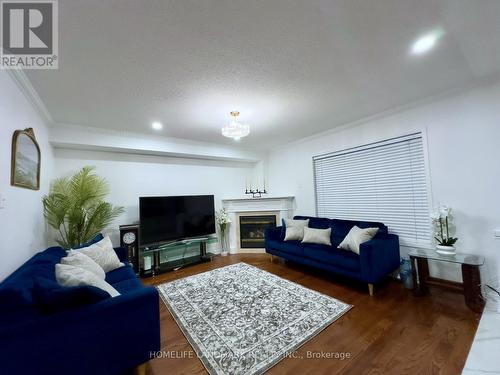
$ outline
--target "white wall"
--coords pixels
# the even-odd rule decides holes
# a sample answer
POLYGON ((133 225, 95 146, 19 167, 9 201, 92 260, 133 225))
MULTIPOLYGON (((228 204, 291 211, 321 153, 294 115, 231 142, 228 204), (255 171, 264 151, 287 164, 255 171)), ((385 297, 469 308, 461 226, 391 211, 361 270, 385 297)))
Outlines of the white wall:
POLYGON ((53 158, 52 149, 48 142, 48 131, 47 126, 6 71, 0 69, 0 193, 5 200, 5 208, 0 209, 0 280, 2 280, 38 251, 44 250, 46 246, 46 228, 44 223, 41 199, 48 189, 53 169, 53 158), (41 189, 36 191, 10 186, 11 158, 11 147, 13 132, 18 129, 23 129, 28 127, 33 128, 41 150, 41 189))
MULTIPOLYGON (((454 208, 459 240, 457 244, 458 251, 486 255, 488 268, 482 269, 484 279, 498 274, 500 247, 500 240, 493 237, 493 230, 500 227, 500 86, 498 82, 412 109, 345 127, 341 130, 328 132, 276 149, 270 154, 268 171, 272 193, 278 195, 292 195, 296 196, 297 214, 315 215, 315 207, 312 161, 314 155, 343 149, 427 129, 428 151, 433 204, 447 204, 454 208)), ((435 265, 433 271, 441 276, 460 281, 460 272, 455 269, 451 275, 446 267, 437 269, 435 265)))
POLYGON ((209 194, 215 195, 216 210, 221 207, 221 199, 243 197, 246 179, 252 176, 256 167, 253 163, 242 163, 195 159, 188 159, 91 151, 62 149, 55 149, 55 165, 58 176, 70 175, 86 165, 95 166, 97 174, 106 178, 110 185, 111 191, 108 201, 115 205, 124 206, 126 211, 115 223, 108 233, 115 245, 119 245, 118 225, 139 222, 138 201, 140 196, 167 195, 186 195, 209 194))

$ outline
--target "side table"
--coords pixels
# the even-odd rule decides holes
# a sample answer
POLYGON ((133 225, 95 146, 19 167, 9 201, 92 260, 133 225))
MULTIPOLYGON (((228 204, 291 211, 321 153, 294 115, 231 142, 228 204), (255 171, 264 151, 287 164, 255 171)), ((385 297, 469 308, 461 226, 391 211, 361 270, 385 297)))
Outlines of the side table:
POLYGON ((482 256, 467 254, 441 255, 434 250, 420 249, 412 249, 409 254, 411 262, 414 290, 413 288, 414 295, 419 296, 425 295, 428 291, 428 286, 439 286, 458 291, 464 294, 465 302, 470 309, 476 312, 482 312, 485 302, 481 294, 481 283, 479 267, 483 265, 485 260, 482 256), (461 265, 462 273, 463 283, 459 283, 431 277, 429 273, 428 260, 459 264, 461 265))

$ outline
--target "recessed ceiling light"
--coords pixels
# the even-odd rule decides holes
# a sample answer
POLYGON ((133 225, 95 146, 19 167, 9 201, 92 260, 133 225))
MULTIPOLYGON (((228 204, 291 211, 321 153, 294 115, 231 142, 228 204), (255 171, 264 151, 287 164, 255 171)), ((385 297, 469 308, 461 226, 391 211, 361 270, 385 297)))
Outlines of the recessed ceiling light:
POLYGON ((411 48, 411 53, 414 55, 420 55, 424 54, 428 52, 435 47, 437 41, 446 33, 442 29, 438 29, 422 36, 416 40, 413 44, 411 48))
POLYGON ((152 124, 152 128, 155 130, 160 130, 164 127, 163 126, 160 122, 153 122, 152 124))

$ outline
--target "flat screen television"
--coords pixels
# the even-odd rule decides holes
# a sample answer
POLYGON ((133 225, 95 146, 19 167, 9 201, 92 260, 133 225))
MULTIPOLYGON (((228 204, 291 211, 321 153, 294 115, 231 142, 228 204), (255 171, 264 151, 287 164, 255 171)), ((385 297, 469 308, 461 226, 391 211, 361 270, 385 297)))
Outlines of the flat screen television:
POLYGON ((165 242, 203 236, 215 233, 215 222, 214 199, 214 195, 198 195, 196 196, 175 196, 153 197, 140 197, 139 201, 140 221, 140 242, 142 246, 153 246, 165 242))

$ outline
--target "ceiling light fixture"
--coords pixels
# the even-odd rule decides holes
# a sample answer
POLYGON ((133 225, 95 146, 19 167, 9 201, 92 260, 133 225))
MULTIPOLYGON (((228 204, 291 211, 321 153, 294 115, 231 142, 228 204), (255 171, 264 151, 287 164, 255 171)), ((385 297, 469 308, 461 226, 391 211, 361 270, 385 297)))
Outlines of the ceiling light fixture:
POLYGON ((424 54, 428 52, 435 47, 437 41, 446 33, 441 29, 437 29, 432 32, 422 36, 416 40, 413 44, 411 48, 411 53, 414 55, 420 55, 424 54))
POLYGON ((246 136, 250 133, 250 129, 249 125, 242 124, 238 121, 238 117, 241 113, 237 111, 230 112, 231 118, 232 116, 230 123, 226 124, 222 129, 222 135, 229 138, 232 138, 237 141, 246 136))
POLYGON ((153 122, 152 124, 152 128, 155 130, 162 130, 163 126, 160 122, 153 122))

